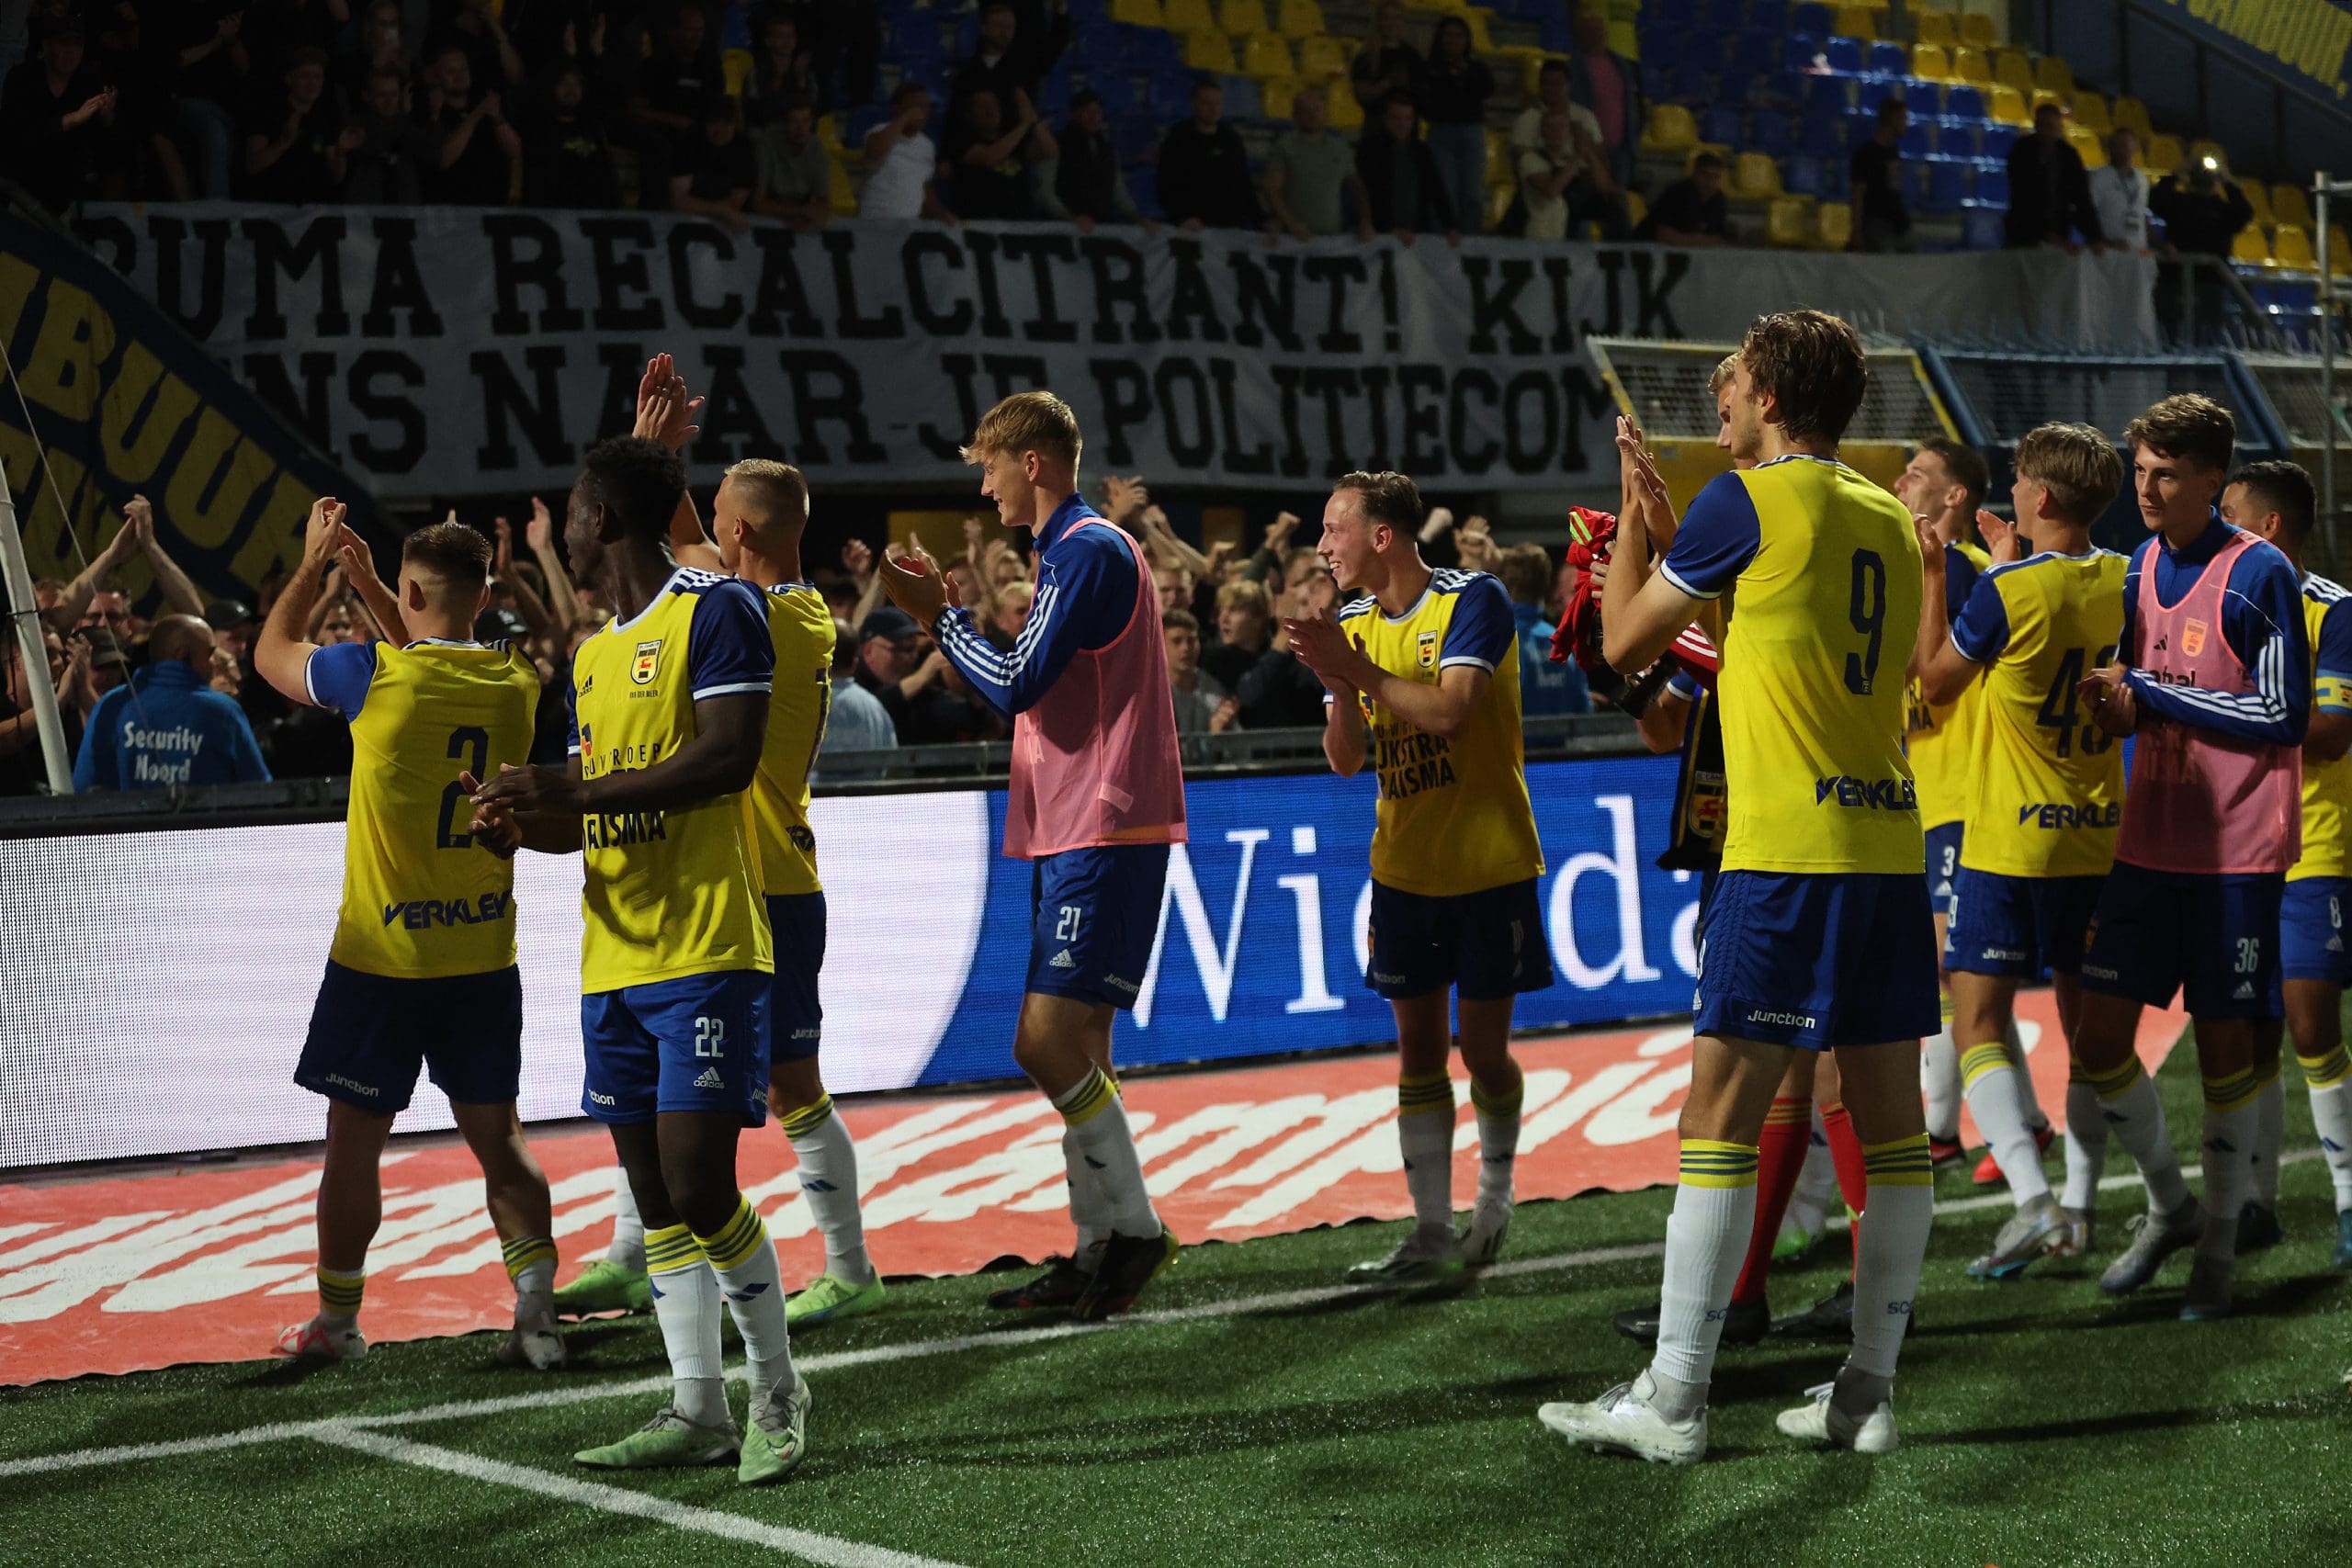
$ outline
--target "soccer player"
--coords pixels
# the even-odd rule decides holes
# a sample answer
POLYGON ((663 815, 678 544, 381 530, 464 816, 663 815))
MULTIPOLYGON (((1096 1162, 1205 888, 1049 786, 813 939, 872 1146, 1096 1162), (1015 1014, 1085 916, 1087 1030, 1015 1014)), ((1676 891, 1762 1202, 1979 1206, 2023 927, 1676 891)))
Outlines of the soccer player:
POLYGON ((476 792, 478 829, 550 852, 584 849, 582 1021, 586 1063, 582 1111, 609 1125, 645 1230, 653 1303, 673 1372, 673 1398, 635 1434, 573 1456, 589 1468, 655 1468, 737 1461, 739 1479, 752 1484, 781 1479, 803 1456, 810 1393, 791 1363, 785 1299, 774 1247, 736 1179, 739 1134, 765 1120, 769 1074, 766 1011, 774 966, 748 791, 761 763, 775 660, 764 604, 749 583, 674 564, 667 536, 685 487, 681 459, 658 443, 632 435, 592 448, 567 505, 566 553, 616 617, 579 647, 572 667, 573 760, 568 771, 504 767, 476 792), (751 1419, 740 1438, 725 1394, 720 1335, 722 1298, 745 1344, 751 1419))
MULTIPOLYGON (((1951 983, 1965 1098, 2018 1205, 1989 1254, 1968 1266, 1976 1278, 2012 1278, 2045 1250, 2075 1255, 2087 1249, 2096 1192, 2091 1164, 2072 1161, 2065 1205, 2052 1196, 2017 1084, 2025 1071, 2008 1050, 2018 986, 2050 971, 2062 1021, 2070 1034, 2078 1015, 2083 941, 2112 858, 2125 790, 2121 750, 2081 713, 2074 694, 2086 671, 2111 662, 2122 626, 2125 558, 2090 545, 2090 527, 2122 486, 2121 464, 2109 437, 2086 424, 2047 423, 2026 434, 2015 448, 2015 525, 2034 540, 2033 556, 1992 567, 1977 580, 1956 620, 1949 622, 1940 593, 1928 593, 1916 660, 1921 692, 1930 704, 1973 701, 1978 734, 1944 962, 1951 983)), ((1940 587, 1945 542, 1930 528, 1921 536, 1929 588, 1940 587)), ((2090 1126, 2100 1124, 2095 1105, 2078 1108, 2090 1126)))
POLYGON ((484 1175, 487 1204, 516 1295, 514 1326, 500 1359, 548 1370, 565 1360, 549 1296, 555 1262, 548 1182, 525 1140, 515 1106, 521 1069, 522 995, 515 949, 511 857, 485 852, 468 830, 464 797, 489 765, 527 757, 539 684, 530 659, 517 649, 473 642, 471 629, 489 599, 490 540, 455 522, 424 526, 405 539, 396 595, 376 577, 365 543, 344 525, 345 506, 326 497, 311 509, 301 562, 276 602, 254 650, 256 670, 290 701, 334 710, 350 722, 354 746, 341 912, 295 1081, 329 1100, 324 1166, 317 1199, 319 1314, 280 1335, 279 1354, 354 1360, 368 1349, 358 1325, 368 1248, 380 1223, 379 1160, 397 1114, 408 1106, 420 1068, 428 1068, 484 1175), (390 641, 318 647, 302 638, 325 572, 338 556, 390 641))
MULTIPOLYGON (((2221 512, 2225 523, 2258 535, 2278 547, 2301 576, 2302 602, 2315 676, 2312 714, 2302 752, 2301 854, 2288 873, 2281 912, 2280 957, 2287 1022, 2310 1093, 2312 1118, 2334 1183, 2337 1219, 2335 1266, 2352 1269, 2352 1065, 2344 1047, 2340 1016, 2343 993, 2352 975, 2344 935, 2345 906, 2352 901, 2352 881, 2347 881, 2346 814, 2352 806, 2352 592, 2306 570, 2305 552, 2316 512, 2309 474, 2290 462, 2268 461, 2241 467, 2223 492, 2221 512)), ((2276 1186, 2283 1108, 2275 1036, 2267 1032, 2256 1042, 2260 1078, 2254 1190, 2240 1215, 2239 1251, 2277 1241, 2276 1186)))
POLYGON ((1035 862, 1032 952, 1013 1055, 1060 1113, 1077 1247, 1037 1278, 989 1297, 999 1309, 1067 1308, 1080 1320, 1123 1313, 1179 1247, 1153 1209, 1111 1066, 1114 1012, 1133 1005, 1150 961, 1171 844, 1185 840, 1182 780, 1156 591, 1148 558, 1133 537, 1095 513, 1078 491, 1081 437, 1074 413, 1051 392, 1009 396, 982 417, 962 456, 983 469, 983 489, 1006 526, 1035 530, 1037 586, 1030 617, 1012 649, 1001 653, 960 606, 928 552, 881 563, 881 581, 893 603, 924 627, 977 693, 1014 721, 1004 853, 1035 862))
POLYGON ((2148 1222, 2099 1280, 2111 1294, 2139 1290, 2175 1250, 2196 1246, 2181 1317, 2199 1321, 2229 1314, 2239 1211, 2247 1195, 2256 1122, 2255 1043, 2263 1022, 2281 1018, 2278 929, 2285 874, 2300 855, 2301 750, 2308 724, 2312 662, 2298 571, 2277 547, 2224 523, 2215 509, 2233 454, 2234 423, 2227 410, 2197 394, 2164 398, 2127 426, 2136 500, 2152 536, 2135 550, 2125 583, 2120 661, 2086 673, 2079 693, 2099 728, 2119 739, 2137 732, 2114 867, 2102 891, 2082 963, 2084 991, 2074 1052, 2107 1127, 2136 1160, 2151 1201, 2148 1222), (2204 1206, 2188 1191, 2170 1143, 2162 1105, 2133 1049, 2141 1008, 2165 1002, 2185 990, 2204 1086, 2204 1206))
POLYGON ((1338 480, 1326 507, 1317 551, 1340 582, 1363 592, 1334 614, 1283 622, 1293 648, 1329 690, 1324 752, 1336 773, 1352 777, 1370 761, 1378 781, 1366 985, 1391 1002, 1398 1035, 1398 1141, 1417 1225, 1387 1256, 1351 1269, 1353 1280, 1403 1281, 1492 1263, 1509 1229, 1524 1082, 1508 1046, 1515 995, 1551 985, 1553 973, 1538 891, 1544 863, 1524 774, 1519 671, 1510 600, 1491 574, 1428 568, 1418 551, 1425 508, 1413 480, 1400 473, 1351 472, 1338 480), (1471 1083, 1481 1155, 1476 1197, 1466 1229, 1455 1235, 1451 1181, 1457 1107, 1447 1065, 1456 1038, 1471 1083))
POLYGON ((1759 1139, 1793 1050, 1836 1050, 1847 1107, 1863 1148, 1868 1179, 1849 1358, 1834 1382, 1778 1419, 1782 1432, 1872 1453, 1896 1447, 1891 1386, 1932 1218, 1932 1193, 1917 1077, 1917 1042, 1937 1025, 1932 926, 1917 795, 1902 752, 1906 662, 1920 616, 1919 545, 1907 507, 1836 459, 1838 440, 1862 400, 1868 369, 1858 335, 1837 317, 1804 310, 1758 318, 1744 339, 1731 396, 1733 453, 1758 466, 1712 480, 1668 539, 1621 529, 1602 621, 1608 659, 1620 671, 1645 670, 1710 600, 1734 590, 1719 670, 1728 796, 1722 872, 1705 913, 1690 1089, 1681 1115, 1681 1179, 1667 1235, 1660 1333, 1652 1367, 1589 1404, 1548 1404, 1540 1418, 1571 1440, 1677 1463, 1704 1456, 1708 1380, 1736 1271, 1754 1228, 1759 1139))

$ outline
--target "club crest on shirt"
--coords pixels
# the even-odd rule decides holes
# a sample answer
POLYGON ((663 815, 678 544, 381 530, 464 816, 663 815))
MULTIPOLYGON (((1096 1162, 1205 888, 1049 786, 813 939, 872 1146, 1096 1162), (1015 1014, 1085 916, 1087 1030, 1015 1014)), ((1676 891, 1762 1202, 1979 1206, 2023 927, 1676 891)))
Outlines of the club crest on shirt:
POLYGON ((2200 656, 2209 632, 2205 623, 2191 618, 2185 623, 2182 639, 2182 651, 2186 656, 2193 658, 2200 656))
POLYGON ((1439 635, 1434 629, 1417 632, 1416 652, 1419 668, 1425 670, 1436 668, 1439 648, 1439 635))
POLYGON ((653 639, 637 644, 630 674, 633 684, 650 685, 656 675, 659 656, 662 644, 661 639, 653 639))

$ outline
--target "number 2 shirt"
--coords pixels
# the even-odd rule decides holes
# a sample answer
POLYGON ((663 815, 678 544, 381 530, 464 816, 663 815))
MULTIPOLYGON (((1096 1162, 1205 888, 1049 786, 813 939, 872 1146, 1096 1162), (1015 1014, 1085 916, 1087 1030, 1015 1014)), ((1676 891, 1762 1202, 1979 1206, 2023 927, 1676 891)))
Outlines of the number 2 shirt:
POLYGON ((1906 712, 1905 667, 1917 633, 1923 590, 1919 549, 1909 511, 1891 494, 1835 459, 1795 454, 1712 480, 1691 502, 1661 570, 1671 584, 1695 598, 1732 594, 1718 679, 1728 798, 1723 870, 1805 874, 1923 874, 1926 849, 1915 784, 1902 746, 1906 712))

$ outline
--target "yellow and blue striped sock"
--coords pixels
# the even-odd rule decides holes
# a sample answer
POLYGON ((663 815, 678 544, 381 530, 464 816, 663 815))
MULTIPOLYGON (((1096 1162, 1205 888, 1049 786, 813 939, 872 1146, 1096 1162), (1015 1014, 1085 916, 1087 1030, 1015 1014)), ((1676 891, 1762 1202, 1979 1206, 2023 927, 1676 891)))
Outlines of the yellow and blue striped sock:
POLYGON ((1401 1160, 1418 1225, 1451 1230, 1453 1223, 1452 1184, 1457 1103, 1450 1074, 1442 1068, 1432 1073, 1399 1076, 1397 1134, 1401 1160))
POLYGON ((673 1404, 689 1419, 710 1427, 730 1420, 724 1392, 719 1284, 690 1227, 681 1224, 648 1230, 645 1236, 646 1264, 652 1290, 654 1309, 673 1376, 673 1404))
POLYGON ((1524 1077, 1516 1074, 1508 1093, 1491 1094, 1474 1077, 1470 1092, 1479 1140, 1481 1156, 1477 1185, 1478 1201, 1491 1203, 1510 1203, 1514 1195, 1515 1159, 1521 1133, 1524 1098, 1524 1077))
POLYGON ((2275 1210, 2278 1202, 2278 1164, 2283 1139, 2283 1052, 2254 1065, 2257 1084, 2254 1104, 2255 1124, 2249 1201, 2275 1210))
POLYGON ((827 1273, 857 1283, 870 1283, 876 1277, 865 1246, 855 1145, 830 1095, 821 1093, 816 1102, 791 1111, 781 1123, 793 1147, 800 1187, 825 1247, 827 1273))
POLYGON ((364 1271, 345 1272, 332 1269, 321 1263, 314 1270, 322 1316, 347 1323, 356 1318, 362 1305, 366 1275, 364 1271))
POLYGON ((1875 1406, 1894 1375, 1919 1280, 1933 1213, 1932 1158, 1925 1131, 1904 1138, 1861 1145, 1866 1180, 1866 1223, 1858 1237, 1853 1310, 1853 1344, 1835 1393, 1844 1410, 1875 1406))
POLYGON ((697 1237, 745 1346, 749 1380, 755 1394, 792 1375, 786 1300, 777 1258, 762 1217, 746 1198, 740 1196, 735 1213, 715 1235, 697 1237))
POLYGON ((2198 1249, 2200 1256, 2213 1262, 2234 1265, 2238 1216, 2253 1189, 2258 1130, 2259 1071, 2250 1066, 2246 1069, 2202 1077, 2204 1105, 2202 1144, 2206 1224, 2198 1249))
POLYGON ((2352 1210, 2352 1055, 2341 1043, 2313 1056, 2298 1055, 2298 1063, 2307 1081, 2313 1125, 2334 1185, 2338 1213, 2352 1210))
POLYGON ((1949 991, 1939 991, 1939 1029, 1924 1043, 1921 1067, 1922 1088, 1927 1123, 1931 1137, 1949 1142, 1957 1142, 1962 1093, 1958 1054, 1953 1032, 1954 1004, 1949 991))
POLYGON ((2038 1144, 2030 1127, 2018 1086, 2022 1075, 2018 1071, 2004 1041, 1996 1040, 1964 1047, 1960 1055, 1965 1100, 1980 1132, 1984 1135, 2018 1207, 2048 1194, 2049 1186, 2041 1167, 2038 1144))
POLYGON ((502 1251, 504 1263, 519 1303, 551 1295, 558 1255, 551 1237, 541 1235, 502 1241, 502 1251))
POLYGON ((834 1103, 830 1094, 820 1092, 818 1099, 809 1104, 792 1111, 782 1117, 779 1124, 786 1136, 796 1144, 815 1131, 834 1114, 834 1103))
MULTIPOLYGON (((1090 1066, 1086 1076, 1053 1101, 1065 1119, 1068 1147, 1075 1153, 1096 1190, 1089 1201, 1097 1201, 1113 1234, 1135 1237, 1157 1237, 1163 1229, 1149 1199, 1131 1130, 1116 1084, 1101 1067, 1090 1066)), ((1074 1200, 1073 1218, 1080 1218, 1074 1200)))
MULTIPOLYGON (((1668 1226, 1661 1288, 1659 1337, 1652 1366, 1653 1377, 1676 1380, 1677 1385, 1704 1385, 1709 1382, 1722 1328, 1755 1222, 1759 1145, 1686 1138, 1680 1142, 1679 1179, 1668 1226)), ((1668 1391, 1681 1412, 1702 1401, 1702 1393, 1685 1399, 1679 1387, 1668 1391)))
POLYGON ((2154 1211, 2171 1213, 2188 1198, 2188 1189, 2171 1145, 2166 1117, 2160 1098, 2135 1055, 2130 1055, 2108 1070, 2085 1067, 2085 1078, 2098 1097, 2099 1115, 2112 1136, 2125 1147, 2139 1168, 2154 1211))

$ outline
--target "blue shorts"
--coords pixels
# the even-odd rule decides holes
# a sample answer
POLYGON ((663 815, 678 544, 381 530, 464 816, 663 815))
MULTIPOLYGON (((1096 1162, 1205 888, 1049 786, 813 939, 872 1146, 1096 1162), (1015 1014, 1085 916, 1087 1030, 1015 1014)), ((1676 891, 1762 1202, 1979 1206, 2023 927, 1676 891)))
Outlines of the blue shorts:
POLYGON ((2343 926, 2344 906, 2352 900, 2352 877, 2311 877, 2286 882, 2281 904, 2279 945, 2283 979, 2317 981, 2340 987, 2352 987, 2352 960, 2347 959, 2343 926))
POLYGON ((1535 878, 1466 894, 1449 896, 1419 895, 1373 882, 1366 985, 1385 998, 1406 999, 1453 988, 1461 1000, 1498 999, 1549 987, 1555 980, 1535 878))
POLYGON ((522 990, 518 967, 441 978, 384 976, 352 969, 329 960, 293 1081, 300 1086, 371 1113, 393 1115, 408 1107, 421 1066, 451 1102, 491 1105, 511 1102, 518 1096, 521 1060, 522 990))
POLYGON ((771 927, 775 967, 768 1008, 771 1064, 811 1059, 819 1054, 823 1028, 819 981, 826 947, 827 910, 822 891, 803 894, 767 897, 765 902, 771 927))
POLYGON ((1151 959, 1171 846, 1157 842, 1082 848, 1043 857, 1034 862, 1032 951, 1025 985, 1026 990, 1129 1010, 1134 1006, 1151 959))
POLYGON ((2160 872, 2118 860, 2107 879, 2086 942, 2080 972, 2085 988, 2162 1008, 2181 991, 2191 1017, 2274 1019, 2283 1016, 2278 939, 2283 874, 2218 874, 2160 872))
POLYGON ((766 1120, 769 1055, 767 1009, 772 976, 756 970, 731 970, 630 987, 581 998, 586 1076, 581 1110, 594 1119, 612 1124, 641 1124, 661 1112, 719 1112, 739 1116, 746 1126, 758 1126, 766 1120))
POLYGON ((1941 1024, 1928 884, 1920 874, 1812 874, 1726 871, 1720 875, 1705 913, 1692 1032, 1814 1049, 1913 1040, 1935 1033, 1941 1024))
POLYGON ((1963 843, 1964 823, 1956 821, 1926 830, 1926 866, 1931 897, 1939 912, 1943 912, 1955 890, 1963 843))
POLYGON ((1943 961, 1946 970, 2037 980, 2045 971, 2072 976, 2081 969, 2086 935, 2094 916, 2106 877, 2098 875, 2027 878, 1962 867, 1952 897, 1943 961))

